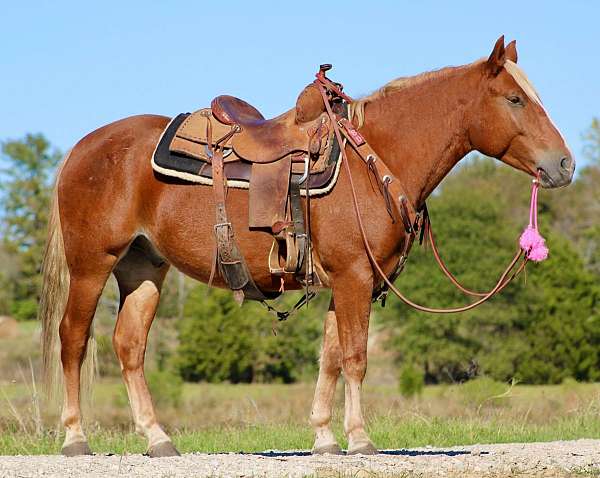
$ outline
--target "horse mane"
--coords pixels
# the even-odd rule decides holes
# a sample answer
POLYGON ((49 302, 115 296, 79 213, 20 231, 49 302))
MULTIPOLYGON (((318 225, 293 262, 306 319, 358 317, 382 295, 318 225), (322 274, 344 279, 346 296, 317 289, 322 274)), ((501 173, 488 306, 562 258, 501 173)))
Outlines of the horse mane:
POLYGON ((457 66, 450 66, 439 69, 421 73, 413 76, 403 77, 399 77, 387 83, 383 86, 367 96, 360 98, 351 103, 349 112, 350 118, 355 119, 358 127, 364 126, 364 111, 366 104, 385 98, 391 94, 397 92, 448 76, 450 72, 465 68, 472 65, 457 66))
MULTIPOLYGON (((358 99, 351 103, 349 113, 350 117, 356 121, 357 127, 362 127, 364 123, 364 111, 366 104, 385 98, 391 94, 435 80, 446 77, 452 72, 470 67, 482 62, 486 59, 481 59, 466 65, 455 67, 447 67, 418 74, 414 76, 396 78, 375 91, 369 95, 358 99)), ((541 105, 541 101, 537 92, 523 70, 514 62, 507 60, 504 66, 507 72, 511 75, 532 101, 541 105)))

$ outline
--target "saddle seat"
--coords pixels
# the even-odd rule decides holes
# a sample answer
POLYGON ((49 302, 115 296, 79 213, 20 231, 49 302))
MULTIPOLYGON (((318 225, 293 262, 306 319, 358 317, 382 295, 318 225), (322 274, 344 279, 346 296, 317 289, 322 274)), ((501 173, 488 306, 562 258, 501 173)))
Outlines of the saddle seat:
POLYGON ((258 163, 267 163, 275 161, 295 152, 308 151, 310 147, 309 143, 311 139, 329 120, 325 112, 321 98, 316 98, 317 90, 310 84, 298 97, 296 107, 274 118, 268 120, 253 106, 241 99, 227 95, 217 96, 211 103, 211 110, 214 117, 223 124, 230 126, 238 125, 241 131, 233 137, 233 148, 238 155, 248 161, 258 163))

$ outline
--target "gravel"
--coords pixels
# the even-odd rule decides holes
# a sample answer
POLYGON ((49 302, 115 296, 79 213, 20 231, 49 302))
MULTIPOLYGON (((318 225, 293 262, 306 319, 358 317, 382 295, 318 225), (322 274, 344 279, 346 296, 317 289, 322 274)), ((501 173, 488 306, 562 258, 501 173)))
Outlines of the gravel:
POLYGON ((60 456, 0 456, 0 477, 104 477, 117 476, 146 477, 150 476, 165 477, 293 477, 314 476, 331 478, 336 477, 417 477, 450 476, 460 477, 553 476, 600 476, 600 440, 578 440, 540 443, 479 445, 444 448, 421 448, 383 451, 377 456, 311 456, 307 451, 269 451, 258 453, 203 454, 199 453, 187 454, 180 457, 153 459, 140 455, 98 455, 86 457, 67 458, 60 456))

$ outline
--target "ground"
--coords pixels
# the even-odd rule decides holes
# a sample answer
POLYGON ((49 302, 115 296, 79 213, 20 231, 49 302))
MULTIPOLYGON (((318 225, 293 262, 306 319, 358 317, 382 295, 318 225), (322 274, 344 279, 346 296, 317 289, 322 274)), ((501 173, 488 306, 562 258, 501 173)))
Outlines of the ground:
POLYGON ((205 477, 236 476, 285 477, 303 477, 308 476, 328 478, 349 477, 421 478, 443 476, 469 478, 522 477, 527 476, 550 477, 600 477, 600 440, 579 440, 575 441, 520 444, 481 445, 445 448, 421 448, 384 451, 376 456, 312 456, 306 451, 272 451, 244 454, 239 453, 223 454, 187 454, 177 458, 152 459, 141 455, 99 455, 91 457, 68 458, 57 456, 22 456, 0 457, 0 475, 13 477, 104 477, 108 476, 205 477))

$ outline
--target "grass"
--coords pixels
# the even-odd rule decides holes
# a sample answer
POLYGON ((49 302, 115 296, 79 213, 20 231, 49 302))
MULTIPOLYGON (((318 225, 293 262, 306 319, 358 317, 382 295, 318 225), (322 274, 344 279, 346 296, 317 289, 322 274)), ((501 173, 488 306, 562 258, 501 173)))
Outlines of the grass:
MULTIPOLYGON (((561 439, 600 438, 600 384, 581 384, 571 381, 552 386, 511 386, 482 379, 462 385, 427 386, 417 398, 402 398, 395 381, 392 364, 382 355, 375 355, 371 361, 363 396, 365 416, 370 435, 378 447, 391 449, 426 446, 448 446, 484 443, 548 441, 561 439)), ((313 382, 290 385, 184 384, 179 403, 170 403, 168 394, 154 394, 159 420, 182 452, 252 452, 273 449, 310 449, 313 438, 308 419, 314 388, 313 382)), ((59 451, 62 438, 57 406, 43 406, 37 397, 32 376, 36 376, 39 357, 37 329, 28 322, 19 339, 0 339, 0 455, 23 454, 53 454, 59 451)), ((104 378, 96 383, 93 404, 84 408, 84 426, 93 451, 105 453, 137 453, 145 451, 145 439, 135 434, 125 389, 120 378, 104 378)), ((337 392, 333 421, 334 432, 344 447, 346 442, 342 431, 343 388, 340 382, 337 392)), ((167 381, 161 388, 170 388, 167 381)))
MULTIPOLYGON (((379 448, 401 448, 427 446, 449 446, 482 443, 525 442, 586 438, 600 438, 600 416, 598 412, 600 385, 568 383, 556 386, 516 386, 503 396, 497 394, 497 383, 492 387, 494 395, 485 396, 485 387, 477 387, 476 394, 463 385, 426 387, 421 397, 414 399, 404 399, 392 386, 366 386, 365 391, 365 407, 369 433, 379 448)), ((164 406, 158 412, 162 422, 182 452, 252 452, 270 449, 309 449, 312 445, 313 436, 307 418, 312 398, 313 384, 269 385, 185 384, 180 407, 164 406)), ((20 418, 19 420, 7 405, 0 409, 0 454, 53 454, 59 451, 62 437, 58 427, 56 410, 42 412, 45 428, 36 427, 28 386, 20 383, 2 385, 5 404, 10 404, 20 418)), ((93 407, 85 412, 86 426, 92 450, 105 453, 137 453, 145 451, 145 440, 134 433, 124 389, 117 380, 104 380, 97 384, 93 407)), ((337 391, 334 430, 342 445, 346 444, 342 431, 340 411, 342 392, 341 387, 337 391)))

